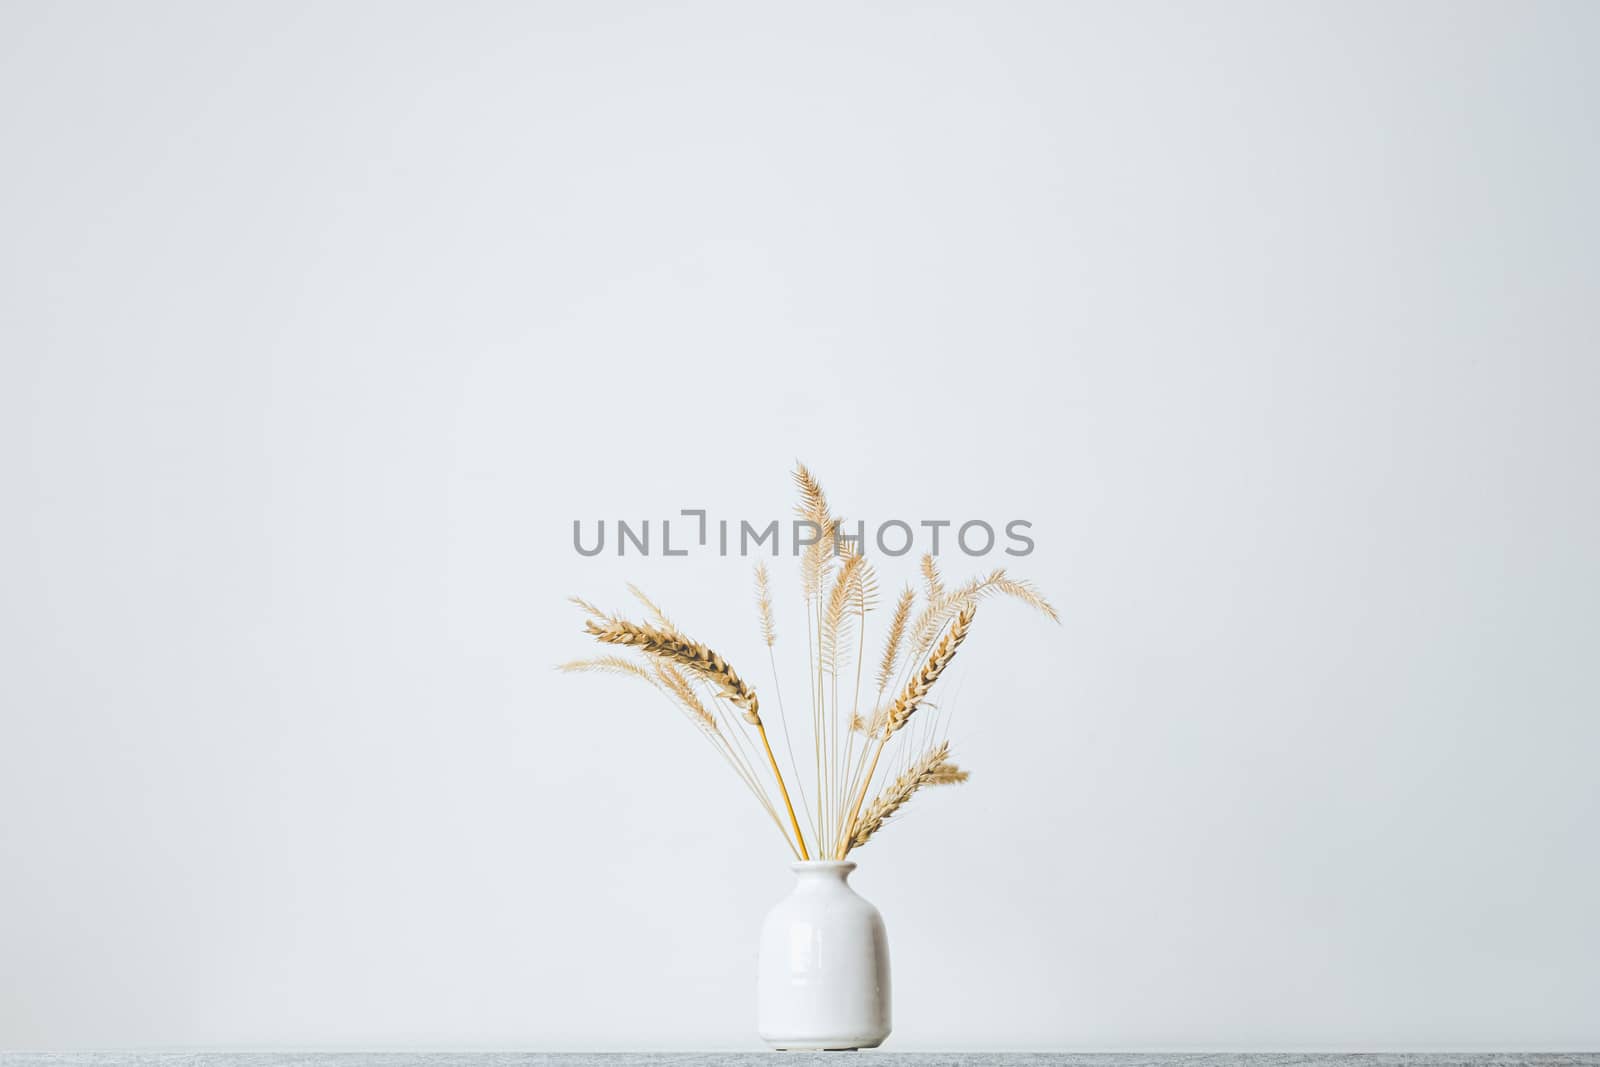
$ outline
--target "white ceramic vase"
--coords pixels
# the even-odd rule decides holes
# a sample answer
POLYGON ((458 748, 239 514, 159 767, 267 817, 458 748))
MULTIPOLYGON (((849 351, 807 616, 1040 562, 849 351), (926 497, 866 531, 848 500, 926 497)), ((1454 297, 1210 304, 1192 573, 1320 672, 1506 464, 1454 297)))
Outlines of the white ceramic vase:
POLYGON ((786 1050, 839 1050, 877 1047, 891 1031, 890 969, 885 927, 877 908, 855 893, 846 881, 857 864, 845 861, 811 861, 791 864, 798 878, 793 892, 769 912, 763 928, 758 969, 758 1030, 762 1039, 774 1048, 786 1050))

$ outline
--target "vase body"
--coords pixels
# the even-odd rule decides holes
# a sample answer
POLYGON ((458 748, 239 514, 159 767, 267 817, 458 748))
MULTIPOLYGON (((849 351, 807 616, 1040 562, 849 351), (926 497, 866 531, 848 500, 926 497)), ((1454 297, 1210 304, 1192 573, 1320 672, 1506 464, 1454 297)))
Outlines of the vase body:
POLYGON ((777 1049, 799 1050, 872 1048, 882 1043, 891 1030, 891 984, 886 931, 879 911, 847 885, 854 863, 843 861, 811 861, 792 864, 797 878, 793 892, 769 912, 763 927, 758 968, 758 1031, 764 1042, 777 1049))

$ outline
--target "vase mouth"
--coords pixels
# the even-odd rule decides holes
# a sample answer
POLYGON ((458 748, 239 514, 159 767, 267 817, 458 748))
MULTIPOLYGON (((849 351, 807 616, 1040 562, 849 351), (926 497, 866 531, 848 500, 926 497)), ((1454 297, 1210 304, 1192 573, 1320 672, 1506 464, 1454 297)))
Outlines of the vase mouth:
POLYGON ((790 864, 791 870, 800 874, 811 872, 823 873, 828 872, 838 872, 847 874, 857 868, 857 864, 853 861, 843 860, 808 860, 804 861, 796 861, 790 864))

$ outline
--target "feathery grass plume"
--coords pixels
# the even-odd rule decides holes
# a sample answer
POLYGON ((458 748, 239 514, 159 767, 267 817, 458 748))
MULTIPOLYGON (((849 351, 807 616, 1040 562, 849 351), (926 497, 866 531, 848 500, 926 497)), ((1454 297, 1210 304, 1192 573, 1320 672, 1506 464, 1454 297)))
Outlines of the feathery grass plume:
POLYGON ((710 734, 720 734, 716 717, 706 708, 688 680, 677 668, 667 663, 655 662, 654 669, 664 688, 676 698, 694 721, 710 734))
POLYGON ((948 742, 941 742, 923 755, 904 773, 888 785, 859 818, 844 853, 864 845, 921 787, 936 785, 954 784, 966 781, 970 775, 948 759, 949 751, 948 742))
POLYGON ((837 560, 847 559, 853 554, 847 547, 852 543, 841 539, 842 519, 837 516, 828 516, 817 523, 821 530, 818 541, 814 544, 807 546, 804 564, 813 575, 812 582, 817 597, 823 600, 823 593, 832 564, 837 560))
POLYGON ((910 646, 913 655, 921 655, 926 652, 950 618, 966 608, 993 594, 1002 594, 1022 601, 1058 623, 1059 615, 1051 604, 1026 581, 1009 578, 1003 569, 998 569, 983 577, 973 579, 930 600, 912 625, 910 646))
POLYGON ((775 629, 770 592, 768 572, 765 563, 757 563, 755 570, 757 601, 760 616, 762 637, 766 645, 770 648, 775 644, 775 629))
POLYGON ((909 584, 901 593, 892 616, 885 639, 885 644, 877 676, 878 693, 882 693, 894 678, 905 633, 910 610, 915 600, 915 592, 909 584))
POLYGON ((921 562, 921 570, 924 577, 927 594, 930 601, 938 599, 944 593, 944 587, 941 575, 934 556, 930 554, 923 554, 921 562))
POLYGON ((841 559, 846 559, 863 554, 860 538, 854 535, 849 535, 844 532, 844 517, 835 515, 832 519, 832 535, 829 546, 831 551, 837 554, 841 559))
POLYGON ((885 711, 884 734, 885 738, 902 728, 926 697, 933 686, 954 656, 969 631, 977 609, 975 604, 969 604, 960 612, 935 649, 931 652, 921 668, 911 677, 895 700, 885 711))
POLYGON ((720 734, 716 720, 705 707, 681 673, 672 666, 653 661, 650 668, 621 656, 603 656, 571 661, 559 665, 558 670, 569 673, 584 673, 591 672, 610 673, 638 678, 677 701, 691 720, 712 735, 720 734))
POLYGON ((671 661, 689 668, 712 683, 724 697, 743 710, 745 720, 754 725, 760 725, 759 704, 755 693, 720 656, 706 646, 676 632, 669 633, 653 627, 618 619, 601 624, 591 620, 586 623, 586 631, 603 643, 635 647, 656 658, 671 661))
POLYGON ((878 585, 876 571, 865 557, 856 553, 848 555, 846 559, 860 559, 861 561, 850 592, 848 610, 862 618, 876 607, 878 600, 878 585))
POLYGON ((803 517, 815 517, 823 522, 830 512, 824 490, 805 464, 797 461, 792 477, 801 497, 797 512, 803 517))
POLYGON ((816 542, 806 547, 802 560, 802 584, 805 597, 816 598, 822 596, 822 579, 827 562, 832 555, 839 527, 838 521, 831 513, 826 496, 820 484, 804 464, 798 462, 792 476, 801 498, 796 507, 796 516, 810 524, 817 537, 816 542))
POLYGON ((660 607, 638 587, 631 583, 627 583, 627 589, 646 609, 656 627, 666 633, 679 633, 678 629, 660 607))
POLYGON ((568 661, 559 665, 557 669, 565 673, 580 673, 593 672, 608 673, 638 677, 652 685, 659 685, 658 681, 651 671, 638 663, 620 656, 603 656, 592 658, 568 661))
POLYGON ((855 555, 846 559, 830 589, 824 614, 820 653, 823 669, 832 674, 838 674, 844 665, 841 653, 841 641, 847 650, 849 636, 854 619, 852 608, 861 594, 859 588, 866 557, 855 555))

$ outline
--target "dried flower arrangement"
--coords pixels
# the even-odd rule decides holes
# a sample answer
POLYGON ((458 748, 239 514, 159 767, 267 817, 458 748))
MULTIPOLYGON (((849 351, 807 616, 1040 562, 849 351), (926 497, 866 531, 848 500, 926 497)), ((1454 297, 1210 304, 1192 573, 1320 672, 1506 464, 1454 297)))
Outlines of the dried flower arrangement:
POLYGON ((947 588, 933 555, 922 557, 923 596, 909 586, 897 597, 873 680, 877 689, 865 714, 860 703, 866 617, 878 604, 875 571, 854 540, 838 537, 842 520, 832 513, 820 484, 802 463, 793 474, 800 496, 796 514, 822 535, 800 555, 807 629, 814 798, 807 796, 784 710, 773 648, 777 636, 766 564, 755 567, 756 595, 762 639, 766 643, 791 774, 810 833, 807 837, 767 733, 757 694, 718 653, 682 633, 658 606, 633 585, 628 588, 645 609, 648 622, 635 622, 603 611, 582 598, 571 598, 587 614, 586 632, 620 653, 564 663, 563 671, 626 674, 642 680, 671 700, 698 728, 759 801, 797 859, 840 859, 865 843, 922 787, 963 782, 969 775, 949 759, 949 742, 938 735, 937 715, 923 730, 906 730, 968 635, 980 601, 996 594, 1017 599, 1059 622, 1055 609, 1030 584, 999 571, 947 588), (880 768, 901 768, 867 804, 880 768), (745 727, 753 728, 762 750, 758 755, 745 727), (853 674, 854 683, 842 696, 839 682, 853 674), (776 804, 767 784, 769 772, 778 794, 776 804))

